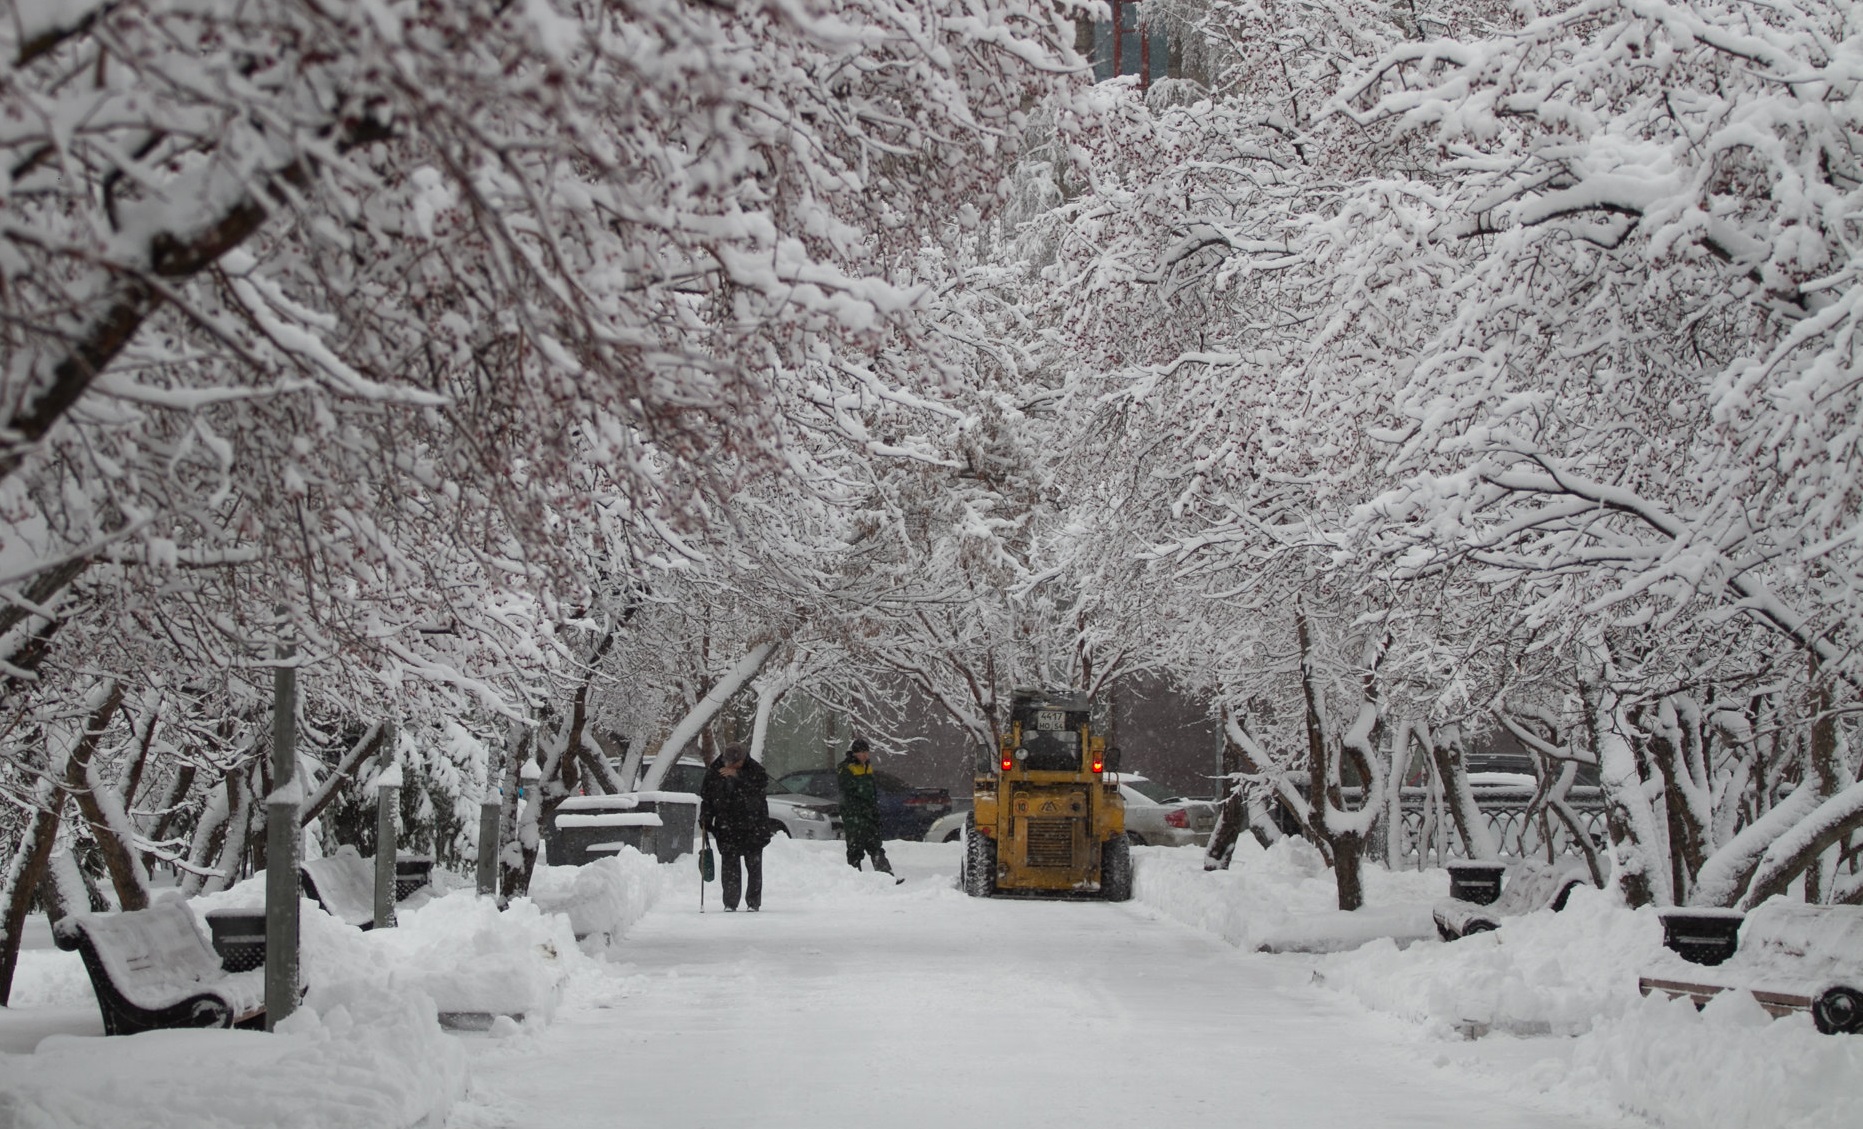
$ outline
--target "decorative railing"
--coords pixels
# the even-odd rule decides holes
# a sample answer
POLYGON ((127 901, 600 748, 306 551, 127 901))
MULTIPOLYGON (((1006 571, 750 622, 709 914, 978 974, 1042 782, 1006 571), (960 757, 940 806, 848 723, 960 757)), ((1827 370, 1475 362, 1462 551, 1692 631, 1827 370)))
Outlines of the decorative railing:
MULTIPOLYGON (((1545 807, 1530 812, 1534 791, 1531 787, 1476 786, 1472 792, 1502 856, 1512 858, 1547 857, 1549 843, 1553 854, 1583 854, 1565 821, 1545 807)), ((1429 788, 1404 788, 1401 794, 1401 829, 1390 858, 1393 863, 1437 864, 1468 855, 1466 848, 1455 831, 1453 816, 1440 792, 1429 788)), ((1572 787, 1565 796, 1565 805, 1597 848, 1608 842, 1602 789, 1594 787, 1572 787)))
MULTIPOLYGON (((1501 855, 1506 858, 1546 858, 1551 855, 1579 855, 1583 853, 1564 819, 1544 806, 1533 810, 1534 787, 1528 785, 1475 784, 1471 791, 1501 855)), ((1393 866, 1440 865, 1469 854, 1456 830, 1453 815, 1440 789, 1429 787, 1405 787, 1400 794, 1400 823, 1387 855, 1393 866)), ((1600 787, 1576 785, 1568 790, 1562 802, 1597 849, 1608 843, 1604 798, 1600 787)), ((1360 789, 1347 787, 1342 797, 1347 807, 1357 809, 1362 802, 1360 789)), ((1384 844, 1379 842, 1374 853, 1385 855, 1384 844)), ((1379 836, 1387 834, 1380 820, 1379 836)))

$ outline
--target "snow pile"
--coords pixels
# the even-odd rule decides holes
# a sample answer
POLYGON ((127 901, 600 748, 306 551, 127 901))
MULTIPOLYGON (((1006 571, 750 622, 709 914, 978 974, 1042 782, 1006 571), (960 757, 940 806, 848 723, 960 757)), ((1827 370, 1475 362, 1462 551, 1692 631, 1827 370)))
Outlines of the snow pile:
POLYGON ((262 1125, 327 1129, 439 1125, 464 1089, 466 1062, 463 1048, 439 1029, 431 1002, 407 995, 384 995, 354 985, 312 990, 299 1011, 272 1033, 176 1029, 107 1039, 54 1036, 43 1041, 34 1055, 0 1056, 0 1124, 19 1129, 69 1129, 133 1124, 144 1129, 208 1129, 262 1125))
POLYGON ((1856 1096, 1863 1091, 1863 1037, 1821 1035, 1805 1014, 1772 1019, 1748 993, 1723 993, 1698 1013, 1688 1000, 1638 999, 1618 1018, 1600 1023, 1591 1036, 1577 1041, 1573 1065, 1575 1078, 1595 1078, 1622 1105, 1665 1126, 1737 1129, 1847 1129, 1857 1123, 1856 1096))
POLYGON ((529 899, 544 913, 567 916, 573 934, 591 954, 599 953, 617 941, 647 912, 669 884, 667 869, 629 845, 612 855, 579 867, 552 867, 539 862, 533 871, 529 899))
MULTIPOLYGON (((795 840, 779 834, 764 850, 764 884, 766 905, 777 901, 794 902, 819 896, 864 891, 871 893, 894 890, 894 878, 872 870, 869 862, 857 870, 847 864, 844 842, 795 840)), ((894 841, 884 844, 893 864, 935 849, 944 854, 950 850, 947 845, 894 841)), ((709 906, 718 892, 718 883, 712 883, 706 895, 709 906)), ((696 869, 685 859, 693 882, 697 882, 696 869)))
POLYGON ((1772 1020, 1747 993, 1725 993, 1699 1014, 1689 1002, 1641 997, 1638 976, 1675 967, 1655 909, 1628 910, 1610 892, 1587 887, 1573 891, 1564 910, 1511 917, 1500 930, 1445 943, 1431 937, 1404 946, 1392 926, 1447 894, 1446 871, 1391 872, 1369 865, 1364 873, 1368 907, 1357 915, 1337 914, 1333 877, 1310 844, 1282 840, 1266 851, 1245 838, 1227 872, 1203 872, 1200 851, 1139 851, 1135 890, 1140 901, 1250 951, 1301 936, 1312 942, 1309 955, 1262 955, 1249 959, 1303 962, 1319 986, 1415 1024, 1424 1037, 1474 1048, 1465 1039, 1500 1035, 1490 1067, 1532 1090, 1585 1093, 1674 1129, 1817 1129, 1855 1124, 1854 1096, 1863 1090, 1863 1037, 1820 1035, 1804 1014, 1772 1020), (1356 928, 1341 920, 1363 915, 1356 928))
MULTIPOLYGON (((438 1126, 464 1087, 466 1059, 459 1041, 441 1031, 441 1015, 463 1015, 501 1035, 551 1019, 571 977, 601 967, 590 955, 600 953, 646 913, 673 873, 631 849, 583 868, 537 868, 539 899, 515 898, 504 912, 469 889, 417 895, 397 907, 398 927, 364 932, 324 912, 311 900, 300 899, 300 973, 310 989, 301 1007, 272 1033, 209 1030, 163 1031, 109 1039, 55 1035, 38 1042, 35 1054, 0 1055, 0 1127, 66 1129, 76 1126, 438 1126), (579 949, 574 934, 585 924, 594 936, 579 949)), ((29 1020, 28 1010, 96 1004, 78 954, 29 949, 18 971, 11 1018, 29 1020)), ((222 892, 189 901, 193 912, 263 906, 263 874, 222 892)))
POLYGON ((1619 1016, 1640 998, 1636 985, 1639 970, 1663 956, 1661 925, 1653 909, 1627 912, 1604 891, 1585 886, 1573 891, 1563 912, 1527 914, 1508 919, 1501 930, 1466 937, 1451 944, 1431 943, 1400 953, 1390 944, 1375 944, 1328 962, 1323 974, 1327 983, 1377 1010, 1394 1013, 1444 1032, 1578 1035, 1602 1020, 1619 1016))
POLYGON ((1284 838, 1265 850, 1250 836, 1238 841, 1229 870, 1209 872, 1202 870, 1202 852, 1167 848, 1136 848, 1135 898, 1246 950, 1324 952, 1351 949, 1383 936, 1404 945, 1435 935, 1429 905, 1446 894, 1445 872, 1386 871, 1370 864, 1364 870, 1368 907, 1354 914, 1339 912, 1333 876, 1316 848, 1302 839, 1284 838))
POLYGON ((401 928, 360 934, 378 953, 372 972, 357 976, 385 993, 418 993, 431 998, 440 1013, 484 1016, 505 1015, 547 1021, 554 1013, 571 966, 588 958, 579 953, 568 917, 543 913, 528 899, 516 899, 501 913, 492 900, 461 891, 438 898, 401 918, 401 928))

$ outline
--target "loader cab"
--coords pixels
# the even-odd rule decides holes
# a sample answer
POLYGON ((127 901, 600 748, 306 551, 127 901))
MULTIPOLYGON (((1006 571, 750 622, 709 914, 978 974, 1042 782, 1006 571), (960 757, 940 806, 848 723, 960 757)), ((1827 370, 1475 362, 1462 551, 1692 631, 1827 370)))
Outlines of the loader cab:
POLYGON ((1012 722, 1012 740, 1016 742, 1014 758, 1022 769, 1030 771, 1052 771, 1076 773, 1081 771, 1083 746, 1081 738, 1087 727, 1087 718, 1084 712, 1057 709, 1028 710, 1024 719, 1012 722))

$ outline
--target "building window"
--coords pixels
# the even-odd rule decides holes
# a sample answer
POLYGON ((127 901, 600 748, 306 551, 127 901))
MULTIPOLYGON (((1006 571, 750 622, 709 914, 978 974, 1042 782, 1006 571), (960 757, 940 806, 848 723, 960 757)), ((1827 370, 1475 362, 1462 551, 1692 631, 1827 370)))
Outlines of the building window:
POLYGON ((1093 23, 1092 57, 1096 80, 1103 81, 1119 75, 1138 75, 1140 87, 1148 87, 1151 81, 1167 76, 1170 63, 1169 43, 1165 36, 1144 31, 1140 27, 1140 10, 1143 0, 1109 0, 1112 20, 1093 23))

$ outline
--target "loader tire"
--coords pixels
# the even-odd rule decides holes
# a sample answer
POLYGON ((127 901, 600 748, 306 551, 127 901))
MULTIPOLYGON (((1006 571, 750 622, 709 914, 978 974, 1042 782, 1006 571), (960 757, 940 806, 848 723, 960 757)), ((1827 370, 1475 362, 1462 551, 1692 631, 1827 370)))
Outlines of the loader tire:
POLYGON ((1100 888, 1103 898, 1108 901, 1121 902, 1129 900, 1133 892, 1133 877, 1132 860, 1129 841, 1123 836, 1117 836, 1105 842, 1103 846, 1100 888))
POLYGON ((973 897, 988 897, 994 893, 997 864, 997 843, 977 831, 974 813, 966 819, 964 834, 964 853, 961 871, 962 883, 965 893, 973 897))

